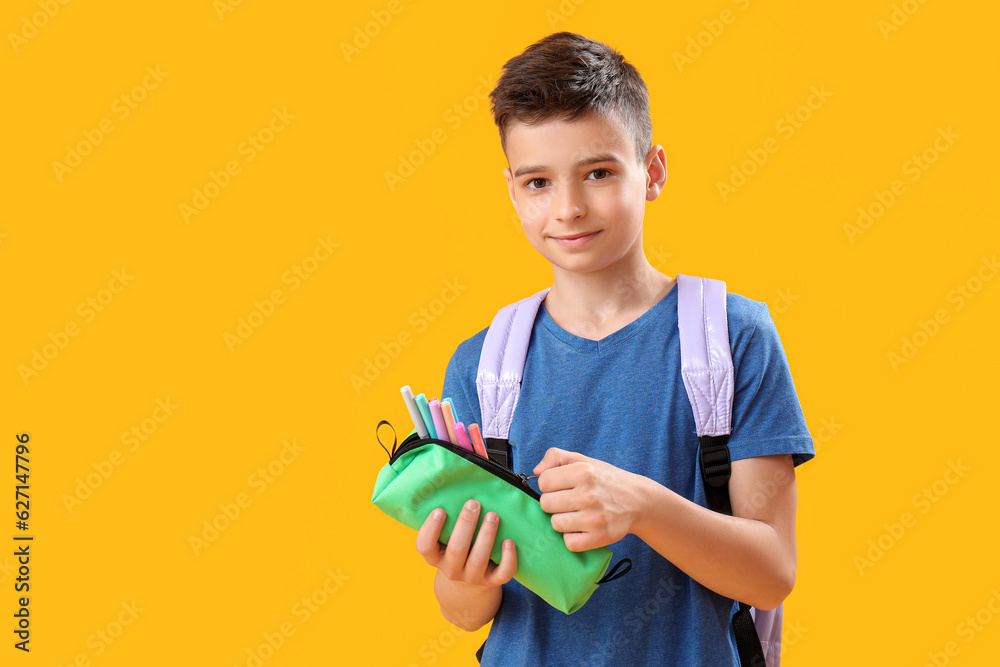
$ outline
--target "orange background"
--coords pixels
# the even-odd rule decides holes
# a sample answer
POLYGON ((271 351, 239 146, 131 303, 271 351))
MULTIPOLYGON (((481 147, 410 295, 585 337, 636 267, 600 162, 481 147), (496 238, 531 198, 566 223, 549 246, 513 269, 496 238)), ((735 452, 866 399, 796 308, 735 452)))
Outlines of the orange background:
POLYGON ((0 259, 3 322, 0 451, 11 462, 18 432, 31 437, 31 653, 13 649, 13 469, 0 476, 0 616, 5 617, 1 664, 236 665, 267 664, 469 665, 486 632, 462 633, 441 618, 412 531, 383 516, 369 501, 384 454, 373 438, 378 419, 406 423, 399 386, 436 394, 456 345, 487 325, 498 308, 551 284, 551 269, 524 240, 503 184, 504 159, 485 98, 506 60, 551 31, 570 30, 609 43, 639 68, 650 90, 655 142, 665 146, 669 176, 663 195, 647 207, 644 245, 659 270, 725 279, 730 290, 770 304, 819 455, 799 470, 799 581, 786 606, 785 665, 833 665, 845 655, 862 664, 989 664, 998 651, 1000 596, 991 516, 998 441, 990 423, 996 401, 997 225, 996 6, 981 3, 720 1, 695 3, 513 2, 500 7, 400 0, 341 4, 190 1, 161 4, 14 0, 3 5, 0 85, 6 90, 0 259), (460 286, 451 304, 438 301, 450 281, 460 286))

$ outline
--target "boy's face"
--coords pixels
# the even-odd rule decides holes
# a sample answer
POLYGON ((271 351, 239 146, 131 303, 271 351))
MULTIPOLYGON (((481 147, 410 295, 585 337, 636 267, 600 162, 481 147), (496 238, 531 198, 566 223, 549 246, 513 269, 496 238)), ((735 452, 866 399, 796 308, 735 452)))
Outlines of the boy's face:
POLYGON ((619 268, 626 269, 642 258, 642 225, 646 201, 657 197, 666 179, 665 160, 661 145, 654 146, 640 165, 636 163, 634 142, 618 122, 590 114, 571 122, 552 120, 537 125, 511 124, 507 137, 507 155, 509 166, 504 171, 510 196, 530 244, 553 265, 553 270, 583 273, 619 268))

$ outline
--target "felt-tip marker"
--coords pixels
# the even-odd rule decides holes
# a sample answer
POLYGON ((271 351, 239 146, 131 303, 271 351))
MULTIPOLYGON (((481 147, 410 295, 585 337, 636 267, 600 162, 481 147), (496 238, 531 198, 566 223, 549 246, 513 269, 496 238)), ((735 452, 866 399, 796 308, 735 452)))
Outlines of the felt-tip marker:
POLYGON ((404 385, 400 390, 408 411, 414 424, 417 434, 419 438, 427 438, 429 434, 425 426, 420 412, 411 389, 409 385, 404 385))
POLYGON ((454 425, 455 421, 452 406, 447 400, 443 400, 440 404, 446 428, 447 438, 452 444, 459 444, 454 430, 454 425))
POLYGON ((484 441, 478 425, 474 423, 469 425, 467 429, 469 437, 476 453, 484 458, 488 458, 488 453, 486 449, 484 441))
POLYGON ((451 406, 452 413, 454 422, 459 422, 459 416, 456 411, 454 407, 453 402, 451 397, 444 397, 441 402, 446 403, 451 406))
POLYGON ((427 430, 430 438, 438 438, 434 425, 429 406, 426 396, 422 393, 415 395, 415 401, 427 430))
POLYGON ((464 426, 461 422, 456 422, 454 425, 454 429, 458 440, 458 444, 471 452, 475 452, 474 448, 471 445, 464 426))
POLYGON ((435 397, 429 401, 429 408, 437 436, 438 439, 447 440, 447 431, 441 407, 438 399, 435 397))

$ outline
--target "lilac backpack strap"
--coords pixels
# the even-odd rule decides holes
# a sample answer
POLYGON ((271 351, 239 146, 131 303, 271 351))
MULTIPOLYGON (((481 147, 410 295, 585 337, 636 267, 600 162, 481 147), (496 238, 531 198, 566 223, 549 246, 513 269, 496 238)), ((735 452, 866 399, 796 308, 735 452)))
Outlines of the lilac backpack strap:
POLYGON ((482 434, 484 438, 507 439, 518 399, 528 345, 534 322, 541 303, 550 288, 546 288, 533 295, 502 308, 494 318, 484 340, 476 381, 482 417, 482 434))
MULTIPOLYGON (((731 433, 734 386, 734 372, 731 355, 726 306, 726 286, 724 281, 677 274, 678 317, 680 336, 682 379, 692 407, 698 436, 723 436, 731 433)), ((763 651, 766 667, 779 667, 782 617, 782 604, 775 609, 764 611, 750 608, 750 614, 763 651)))
POLYGON ((693 409, 698 436, 730 434, 734 385, 734 373, 731 355, 726 308, 726 290, 724 281, 677 274, 678 316, 681 352, 681 371, 684 385, 693 409))
POLYGON ((754 619, 755 628, 760 639, 765 659, 765 667, 779 667, 780 663, 783 611, 783 604, 771 610, 759 610, 751 607, 751 614, 754 619))

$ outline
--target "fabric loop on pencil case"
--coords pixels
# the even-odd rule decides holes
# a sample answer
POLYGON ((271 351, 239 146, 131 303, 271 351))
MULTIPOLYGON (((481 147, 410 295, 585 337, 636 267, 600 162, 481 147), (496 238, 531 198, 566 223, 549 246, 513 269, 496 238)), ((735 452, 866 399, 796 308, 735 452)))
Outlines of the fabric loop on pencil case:
POLYGON ((597 583, 598 585, 606 583, 625 575, 631 570, 631 559, 627 558, 623 558, 616 563, 597 583), (622 565, 625 565, 625 569, 620 572, 617 572, 622 565))
POLYGON ((394 427, 386 420, 380 420, 376 427, 376 438, 381 447, 385 450, 391 460, 396 451, 397 443, 397 438, 394 427), (393 433, 393 440, 391 453, 380 439, 379 430, 382 425, 388 425, 393 433))

